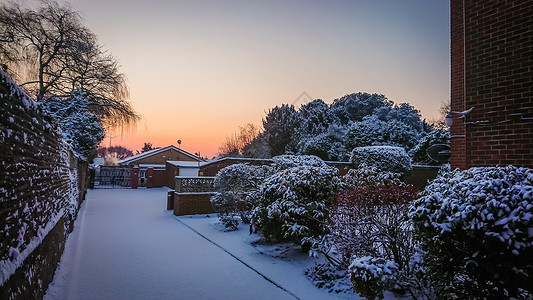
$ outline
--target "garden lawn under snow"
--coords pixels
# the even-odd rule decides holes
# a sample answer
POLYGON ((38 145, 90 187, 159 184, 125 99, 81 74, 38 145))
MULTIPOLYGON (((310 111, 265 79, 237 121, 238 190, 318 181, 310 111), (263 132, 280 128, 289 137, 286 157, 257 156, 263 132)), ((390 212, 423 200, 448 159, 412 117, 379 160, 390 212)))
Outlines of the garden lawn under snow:
MULTIPOLYGON (((57 271, 44 299, 353 299, 359 297, 351 292, 336 294, 317 288, 305 275, 306 269, 316 263, 324 262, 320 259, 312 258, 291 243, 271 245, 260 244, 258 235, 249 235, 247 226, 241 226, 238 231, 226 232, 215 215, 202 215, 177 217, 165 209, 167 188, 158 189, 90 190, 82 206, 73 232, 69 237, 57 271)), ((339 284, 338 289, 347 290, 350 281, 339 284)))

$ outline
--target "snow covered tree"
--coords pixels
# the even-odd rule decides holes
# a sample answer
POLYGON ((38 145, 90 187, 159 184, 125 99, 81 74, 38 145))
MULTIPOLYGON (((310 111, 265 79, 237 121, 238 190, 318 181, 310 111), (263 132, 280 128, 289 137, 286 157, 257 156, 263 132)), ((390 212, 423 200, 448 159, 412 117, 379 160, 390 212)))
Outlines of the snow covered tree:
POLYGON ((301 117, 292 105, 283 104, 282 106, 277 106, 270 110, 263 120, 264 136, 267 144, 270 148, 272 155, 278 155, 285 154, 287 149, 292 146, 294 140, 294 136, 298 127, 301 122, 301 117))
POLYGON ((299 243, 305 252, 322 236, 327 233, 328 208, 331 200, 341 187, 341 182, 337 175, 337 169, 328 167, 300 166, 282 170, 267 178, 260 187, 258 202, 253 211, 252 219, 254 224, 263 234, 270 241, 290 240, 299 243))
POLYGON ((41 6, 35 9, 22 7, 18 2, 7 2, 0 5, 0 39, 2 43, 0 50, 0 59, 7 67, 8 72, 28 94, 35 96, 38 101, 52 97, 59 97, 69 100, 72 89, 81 89, 88 99, 88 110, 97 116, 107 126, 131 125, 140 119, 127 100, 128 92, 125 75, 119 72, 119 66, 116 58, 109 54, 98 45, 96 36, 82 24, 80 15, 67 4, 61 5, 55 1, 41 1, 41 6))
POLYGON ((310 135, 315 136, 326 132, 331 125, 339 123, 337 116, 333 114, 328 105, 323 100, 317 99, 312 101, 301 106, 298 111, 301 116, 301 122, 297 132, 299 136, 310 135))
MULTIPOLYGON (((353 123, 347 132, 344 138, 344 145, 347 152, 356 147, 373 146, 385 145, 402 147, 408 150, 413 148, 418 142, 421 136, 421 132, 405 123, 396 119, 389 119, 381 120, 377 115, 373 115, 364 117, 362 121, 353 123)), ((422 123, 418 124, 423 127, 422 123)))
POLYGON ((383 95, 377 94, 369 94, 360 92, 347 95, 333 101, 331 105, 331 109, 343 125, 356 121, 361 121, 364 117, 372 114, 375 109, 382 107, 392 107, 393 103, 383 95))
POLYGON ((42 107, 50 112, 59 125, 62 130, 63 139, 72 146, 73 150, 86 159, 93 154, 104 137, 104 130, 100 122, 99 117, 89 112, 88 107, 88 99, 82 92, 78 91, 71 94, 71 97, 67 99, 62 99, 54 97, 39 102, 42 107))
POLYGON ((326 132, 316 135, 308 135, 300 138, 298 145, 298 154, 309 155, 314 155, 319 157, 324 160, 335 161, 339 161, 343 160, 345 153, 344 143, 343 140, 347 130, 343 127, 334 125, 330 125, 326 132))
POLYGON ((410 215, 413 221, 416 234, 420 242, 421 254, 427 273, 435 275, 440 296, 464 299, 506 299, 510 298, 529 299, 533 298, 533 203, 533 169, 508 166, 506 167, 477 167, 466 170, 441 173, 424 191, 421 197, 412 204, 410 215))
POLYGON ((395 120, 405 124, 406 125, 419 133, 423 131, 424 127, 423 123, 424 123, 421 119, 420 111, 416 109, 411 105, 407 103, 401 103, 390 107, 386 106, 382 107, 376 109, 373 113, 379 120, 386 121, 395 120))

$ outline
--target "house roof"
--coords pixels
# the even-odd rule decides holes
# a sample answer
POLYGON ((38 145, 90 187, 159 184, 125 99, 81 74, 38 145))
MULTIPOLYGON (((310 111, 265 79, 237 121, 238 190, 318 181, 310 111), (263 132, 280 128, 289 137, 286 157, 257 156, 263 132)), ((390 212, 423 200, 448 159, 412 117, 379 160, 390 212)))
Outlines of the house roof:
POLYGON ((202 159, 192 154, 173 145, 163 147, 150 150, 124 159, 119 161, 120 164, 128 164, 147 157, 163 152, 169 150, 174 150, 179 152, 187 156, 196 160, 197 161, 203 161, 202 159))
POLYGON ((197 168, 206 164, 208 162, 190 161, 167 161, 167 163, 178 167, 185 168, 197 168))

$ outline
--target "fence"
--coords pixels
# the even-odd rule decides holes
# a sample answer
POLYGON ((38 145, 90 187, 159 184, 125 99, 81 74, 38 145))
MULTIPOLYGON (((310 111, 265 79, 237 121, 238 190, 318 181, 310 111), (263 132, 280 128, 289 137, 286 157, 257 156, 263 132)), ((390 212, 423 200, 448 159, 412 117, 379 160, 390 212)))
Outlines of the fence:
POLYGON ((94 181, 94 189, 102 189, 125 188, 131 188, 132 180, 132 169, 128 167, 114 166, 100 166, 95 170, 94 181))
POLYGON ((215 177, 197 177, 179 176, 175 176, 175 193, 215 193, 214 185, 213 185, 215 177))

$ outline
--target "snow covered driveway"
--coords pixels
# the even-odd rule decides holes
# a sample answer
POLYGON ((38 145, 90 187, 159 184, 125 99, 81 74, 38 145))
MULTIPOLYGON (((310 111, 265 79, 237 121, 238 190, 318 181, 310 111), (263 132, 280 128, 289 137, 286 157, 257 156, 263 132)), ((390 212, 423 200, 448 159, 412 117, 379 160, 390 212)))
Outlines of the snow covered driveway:
POLYGON ((177 220, 166 208, 166 189, 130 190, 89 190, 85 201, 82 205, 73 233, 69 237, 53 282, 50 286, 45 299, 296 299, 291 294, 277 287, 233 257, 208 241, 177 220))

